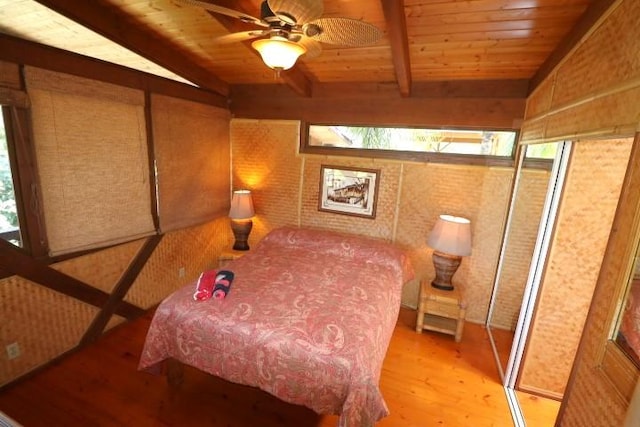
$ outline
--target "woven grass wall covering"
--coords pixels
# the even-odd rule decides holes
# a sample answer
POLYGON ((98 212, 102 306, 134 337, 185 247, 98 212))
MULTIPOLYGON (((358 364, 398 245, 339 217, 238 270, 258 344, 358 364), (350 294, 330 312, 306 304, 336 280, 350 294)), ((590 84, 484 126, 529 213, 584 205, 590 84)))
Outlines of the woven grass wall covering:
POLYGON ((640 96, 640 59, 637 53, 640 48, 640 28, 637 24, 640 14, 640 2, 632 0, 616 1, 609 12, 557 67, 545 81, 537 87, 528 100, 525 118, 521 132, 521 141, 528 143, 546 142, 568 139, 579 139, 599 137, 631 136, 640 126, 640 104, 636 101, 640 96))
POLYGON ((521 389, 562 397, 567 383, 592 298, 617 205, 633 139, 617 140, 586 141, 575 144, 551 246, 536 308, 536 314, 532 327, 519 382, 521 389))
MULTIPOLYGON (((1 347, 13 342, 18 342, 22 355, 13 361, 0 357, 0 386, 9 382, 44 364, 76 346, 97 314, 99 309, 19 277, 13 276, 0 281, 0 343, 1 347)), ((202 225, 168 233, 163 238, 124 299, 141 308, 151 308, 178 288, 196 280, 201 271, 215 267, 220 253, 232 245, 233 240, 227 218, 222 218, 202 225), (184 276, 180 278, 179 271, 184 268, 184 276)), ((142 246, 144 240, 138 240, 58 263, 52 267, 106 292, 110 292, 142 246)), ((124 321, 120 316, 113 316, 108 325, 108 329, 124 321)))
MULTIPOLYGON (((299 225, 360 234, 392 241, 404 248, 411 256, 418 278, 433 278, 434 274, 430 248, 426 244, 426 238, 439 214, 448 213, 464 216, 472 220, 473 254, 464 260, 453 281, 463 289, 469 304, 466 317, 472 322, 483 323, 485 318, 508 204, 513 170, 508 168, 431 164, 391 161, 376 159, 304 155, 298 154, 299 134, 299 123, 290 121, 234 120, 231 127, 234 188, 249 188, 253 193, 256 215, 249 244, 257 242, 267 231, 282 225, 299 225), (380 179, 376 218, 369 219, 318 211, 320 168, 324 165, 380 169, 380 179)), ((403 304, 416 308, 418 295, 418 279, 404 286, 403 304)))
POLYGON ((495 304, 497 309, 492 315, 491 323, 493 327, 509 330, 514 330, 520 313, 523 296, 536 240, 548 184, 550 172, 545 170, 523 169, 520 178, 518 191, 514 204, 509 237, 505 251, 495 304))
MULTIPOLYGON (((636 24, 640 18, 640 2, 633 0, 617 0, 593 28, 553 71, 528 99, 521 137, 524 141, 537 142, 554 139, 563 139, 632 137, 640 127, 640 105, 637 101, 640 87, 640 27, 636 24)), ((590 321, 578 332, 575 324, 567 325, 573 333, 582 333, 584 342, 581 351, 581 356, 573 370, 573 381, 566 390, 558 425, 564 427, 592 426, 620 426, 628 404, 599 367, 608 331, 603 330, 611 323, 610 302, 616 291, 616 281, 604 281, 595 292, 602 297, 592 302, 590 321)), ((563 364, 573 362, 563 360, 563 355, 556 354, 553 364, 559 361, 563 364)), ((625 210, 636 210, 637 206, 619 206, 623 217, 625 210)), ((578 302, 569 302, 584 307, 585 301, 581 293, 578 302)), ((624 261, 616 267, 623 269, 624 261)), ((548 314, 557 319, 558 315, 548 314)))

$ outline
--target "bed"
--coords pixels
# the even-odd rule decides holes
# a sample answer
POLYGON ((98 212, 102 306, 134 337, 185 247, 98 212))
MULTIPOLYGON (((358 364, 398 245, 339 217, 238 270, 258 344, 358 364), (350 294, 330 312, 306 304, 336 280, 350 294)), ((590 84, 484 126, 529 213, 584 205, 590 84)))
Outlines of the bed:
POLYGON ((258 387, 287 402, 306 406, 321 414, 340 414, 339 426, 370 426, 389 413, 379 387, 381 368, 399 312, 402 284, 413 278, 413 270, 408 258, 398 247, 386 242, 350 235, 303 228, 286 227, 273 230, 251 252, 224 266, 235 273, 231 289, 225 300, 194 301, 195 282, 178 290, 163 301, 157 309, 149 329, 139 364, 140 369, 159 373, 164 360, 176 360, 232 382, 258 387))
POLYGON ((631 283, 623 313, 618 336, 617 342, 629 350, 628 352, 636 361, 640 361, 640 278, 634 278, 631 283))

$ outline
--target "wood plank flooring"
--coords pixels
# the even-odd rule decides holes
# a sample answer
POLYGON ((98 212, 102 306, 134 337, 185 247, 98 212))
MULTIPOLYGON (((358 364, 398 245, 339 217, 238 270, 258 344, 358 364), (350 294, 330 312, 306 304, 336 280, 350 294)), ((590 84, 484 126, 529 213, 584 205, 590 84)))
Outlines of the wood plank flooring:
MULTIPOLYGON (((26 427, 53 426, 145 426, 306 427, 328 427, 337 425, 337 416, 320 416, 303 407, 287 404, 259 390, 226 382, 190 368, 186 368, 184 383, 178 388, 169 388, 164 377, 136 371, 139 357, 152 314, 148 314, 134 322, 115 328, 95 343, 35 375, 0 391, 0 409, 26 427)), ((513 426, 485 329, 478 325, 466 324, 462 343, 455 343, 451 336, 428 332, 417 334, 414 329, 416 312, 403 307, 383 367, 380 387, 392 414, 378 423, 379 427, 408 427, 449 426, 456 427, 513 426)), ((527 426, 549 427, 553 425, 559 402, 521 394, 525 413, 536 414, 527 426)))

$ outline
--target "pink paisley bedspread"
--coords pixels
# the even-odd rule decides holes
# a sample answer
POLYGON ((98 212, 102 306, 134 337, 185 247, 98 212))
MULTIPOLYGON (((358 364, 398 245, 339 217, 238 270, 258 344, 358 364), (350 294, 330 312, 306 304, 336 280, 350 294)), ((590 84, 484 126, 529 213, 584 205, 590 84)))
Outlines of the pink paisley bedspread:
POLYGON ((229 381, 258 387, 285 401, 306 406, 321 414, 340 414, 340 426, 370 426, 389 413, 378 386, 383 361, 399 312, 402 284, 413 278, 413 270, 407 256, 399 249, 389 243, 348 235, 308 229, 280 228, 267 235, 255 249, 224 267, 236 273, 230 292, 224 300, 193 301, 195 283, 182 288, 165 299, 157 309, 146 339, 139 368, 157 372, 161 361, 172 358, 229 381))
POLYGON ((620 330, 627 344, 631 347, 638 357, 640 357, 640 280, 634 279, 631 284, 631 288, 628 295, 626 304, 621 323, 620 330))

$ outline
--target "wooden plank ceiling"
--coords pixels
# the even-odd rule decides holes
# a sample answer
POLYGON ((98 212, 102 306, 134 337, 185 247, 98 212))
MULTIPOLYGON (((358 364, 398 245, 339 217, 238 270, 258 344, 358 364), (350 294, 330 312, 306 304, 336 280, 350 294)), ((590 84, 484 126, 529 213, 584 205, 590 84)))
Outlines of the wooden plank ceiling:
MULTIPOLYGON (((402 96, 410 96, 413 85, 423 82, 462 80, 536 80, 558 60, 558 52, 568 49, 609 4, 610 0, 324 0, 324 17, 348 17, 366 21, 378 27, 384 34, 380 41, 371 46, 344 48, 324 44, 322 54, 312 59, 301 58, 295 67, 277 78, 247 42, 217 43, 216 38, 234 31, 258 28, 177 0, 94 0, 90 2, 74 0, 0 0, 0 32, 13 36, 71 51, 176 80, 189 81, 198 86, 225 95, 233 85, 286 83, 301 95, 310 96, 316 83, 373 83, 396 84, 402 96)), ((260 0, 206 0, 259 17, 260 0)))

